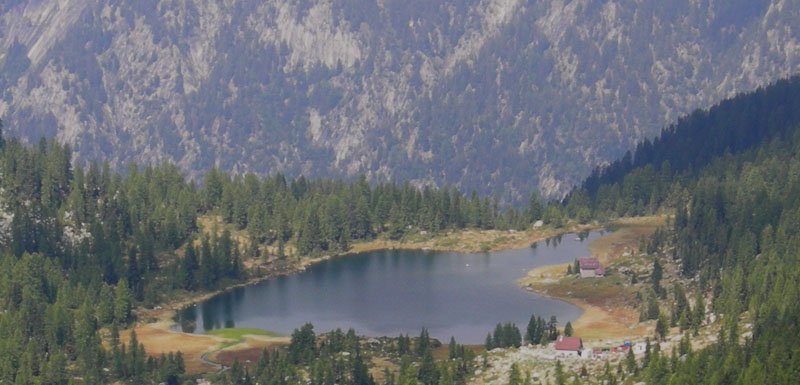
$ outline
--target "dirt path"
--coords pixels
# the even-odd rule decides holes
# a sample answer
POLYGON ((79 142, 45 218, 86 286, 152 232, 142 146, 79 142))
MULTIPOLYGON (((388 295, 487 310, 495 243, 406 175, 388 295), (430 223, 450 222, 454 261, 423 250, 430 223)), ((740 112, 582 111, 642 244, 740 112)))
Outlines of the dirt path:
MULTIPOLYGON (((251 335, 244 335, 242 342, 230 345, 232 340, 221 337, 204 334, 194 334, 178 332, 169 329, 173 324, 168 312, 161 312, 163 319, 151 323, 139 324, 135 326, 138 341, 143 344, 148 355, 154 356, 179 351, 183 354, 187 374, 209 373, 227 369, 240 352, 249 352, 248 359, 254 354, 259 357, 263 349, 288 344, 288 337, 271 337, 251 335)), ((121 341, 125 342, 129 341, 130 329, 121 333, 121 341)))
MULTIPOLYGON (((192 374, 212 372, 218 370, 217 366, 204 360, 203 356, 211 352, 218 346, 224 342, 223 340, 212 336, 196 334, 180 333, 169 330, 171 322, 162 320, 158 322, 135 326, 138 341, 143 344, 148 355, 155 356, 172 352, 182 351, 187 374, 192 374)), ((127 343, 130 331, 123 331, 120 340, 127 343)))

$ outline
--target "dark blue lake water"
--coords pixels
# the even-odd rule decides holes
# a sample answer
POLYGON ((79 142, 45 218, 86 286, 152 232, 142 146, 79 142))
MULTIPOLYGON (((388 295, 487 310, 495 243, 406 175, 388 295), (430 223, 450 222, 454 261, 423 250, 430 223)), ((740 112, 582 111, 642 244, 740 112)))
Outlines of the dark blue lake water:
POLYGON ((332 259, 318 264, 299 274, 277 278, 227 292, 179 312, 177 330, 199 333, 219 328, 236 327, 258 328, 287 335, 306 322, 312 322, 317 332, 354 328, 358 334, 370 336, 396 336, 402 333, 418 335, 421 328, 427 327, 431 336, 445 342, 454 335, 459 343, 480 344, 498 322, 514 322, 523 330, 532 313, 548 318, 555 314, 561 324, 576 320, 582 312, 579 308, 564 302, 544 297, 521 289, 516 282, 534 267, 570 262, 578 257, 589 256, 588 244, 600 236, 599 231, 581 234, 571 234, 538 243, 535 247, 487 253, 468 254, 449 252, 406 250, 390 250, 370 252, 332 259))

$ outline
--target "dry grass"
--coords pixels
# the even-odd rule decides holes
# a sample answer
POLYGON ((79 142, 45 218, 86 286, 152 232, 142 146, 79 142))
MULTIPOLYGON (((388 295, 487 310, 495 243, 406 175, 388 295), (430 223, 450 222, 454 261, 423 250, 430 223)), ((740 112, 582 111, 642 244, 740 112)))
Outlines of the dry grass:
MULTIPOLYGON (((139 341, 144 345, 148 354, 157 355, 180 350, 183 354, 188 373, 207 373, 217 369, 202 362, 201 356, 205 354, 213 361, 231 364, 236 357, 242 362, 257 360, 263 348, 271 348, 288 342, 287 338, 252 335, 243 335, 244 341, 222 349, 231 342, 219 336, 188 334, 169 330, 176 310, 208 298, 218 293, 209 293, 197 296, 178 298, 158 310, 137 310, 139 319, 152 322, 135 326, 139 341)), ((641 325, 637 326, 638 312, 621 304, 628 292, 612 287, 598 287, 588 283, 573 283, 569 286, 559 286, 558 282, 564 275, 567 265, 540 267, 530 272, 528 276, 520 281, 522 285, 572 303, 582 308, 585 312, 574 324, 577 334, 589 340, 599 340, 610 336, 646 334, 641 325)), ((350 252, 354 253, 393 248, 472 252, 528 247, 531 243, 568 232, 596 229, 597 225, 573 225, 555 230, 548 227, 525 231, 478 231, 470 230, 456 231, 434 237, 417 235, 402 242, 379 240, 355 244, 350 252)), ((639 237, 651 233, 664 221, 664 217, 651 217, 617 221, 621 229, 592 243, 590 247, 591 253, 607 263, 616 260, 627 250, 638 246, 639 237)), ((232 238, 244 244, 248 242, 246 233, 223 223, 220 217, 198 217, 198 224, 202 232, 208 234, 225 229, 231 230, 232 238)), ((328 258, 301 258, 295 266, 298 270, 328 258)), ((387 363, 378 358, 373 373, 379 377, 387 363)), ((127 342, 129 332, 122 332, 121 340, 127 342)), ((248 261, 247 267, 255 265, 257 261, 248 261)), ((267 278, 259 277, 246 284, 267 278)), ((443 350, 438 354, 446 354, 446 345, 443 350)), ((287 253, 291 253, 291 248, 287 248, 287 253)), ((264 251, 273 251, 266 247, 264 251)))
MULTIPOLYGON (((145 346, 146 354, 157 357, 163 353, 182 351, 187 373, 191 374, 208 373, 218 370, 215 367, 204 363, 200 358, 207 353, 207 358, 215 362, 214 353, 220 350, 232 350, 254 348, 260 351, 264 348, 288 343, 288 338, 242 333, 233 333, 238 340, 233 340, 225 333, 217 336, 206 334, 194 334, 178 332, 170 330, 176 311, 192 304, 206 300, 219 293, 216 292, 199 295, 174 298, 172 302, 156 309, 146 309, 140 308, 136 310, 137 318, 143 321, 134 325, 138 341, 145 346)), ((127 344, 130 334, 130 330, 120 332, 120 340, 127 344)), ((257 281, 257 279, 250 282, 241 284, 246 285, 257 281)))
POLYGON ((262 335, 256 335, 246 334, 242 336, 244 341, 209 354, 208 358, 214 361, 230 367, 236 358, 245 366, 250 366, 256 363, 259 359, 264 349, 270 350, 289 344, 289 337, 278 337, 262 335))
POLYGON ((211 357, 214 361, 229 367, 233 365, 234 361, 237 360, 244 366, 252 369, 254 365, 258 362, 261 356, 263 349, 255 348, 244 348, 246 349, 231 350, 227 350, 216 353, 211 357))
MULTIPOLYGON (((261 334, 237 333, 234 338, 228 338, 228 334, 217 335, 180 333, 169 329, 173 323, 168 315, 175 313, 169 312, 162 312, 162 319, 156 322, 135 326, 138 341, 143 344, 148 355, 157 356, 171 352, 181 351, 183 355, 187 373, 191 374, 206 373, 217 371, 215 367, 204 363, 201 358, 205 353, 208 360, 228 365, 233 362, 234 357, 244 363, 248 359, 254 362, 251 357, 257 352, 256 361, 264 348, 272 348, 283 345, 288 344, 289 338, 261 334)), ((127 343, 130 334, 129 330, 121 333, 121 340, 127 343)))
POLYGON ((658 228, 664 225, 666 218, 665 216, 653 216, 649 217, 627 218, 617 220, 613 224, 621 226, 618 230, 607 236, 594 240, 589 247, 591 254, 599 259, 602 263, 609 263, 614 259, 620 257, 626 252, 630 252, 638 250, 640 238, 649 236, 658 228))
MULTIPOLYGON (((581 317, 573 324, 575 334, 588 341, 598 341, 623 336, 632 337, 652 334, 647 328, 647 324, 640 324, 638 311, 631 306, 636 290, 627 284, 627 278, 610 271, 608 276, 600 279, 583 279, 565 276, 568 264, 546 266, 531 270, 519 283, 522 287, 574 304, 583 310, 581 317)), ((589 247, 591 254, 608 266, 624 262, 630 257, 630 252, 638 249, 640 239, 651 234, 665 222, 665 217, 659 216, 618 220, 614 223, 622 227, 607 236, 594 240, 589 247)))
POLYGON ((585 225, 573 224, 557 229, 547 226, 541 228, 522 231, 509 230, 505 231, 497 230, 463 230, 451 231, 433 236, 426 234, 417 234, 409 235, 399 242, 386 239, 378 239, 366 242, 359 242, 354 244, 350 252, 355 253, 389 249, 417 249, 471 253, 503 250, 529 247, 533 243, 565 233, 595 229, 599 226, 592 224, 585 225))
MULTIPOLYGON (((201 359, 202 355, 211 351, 218 345, 224 341, 213 336, 181 333, 174 332, 169 330, 170 323, 166 320, 135 327, 138 340, 143 344, 148 355, 157 356, 171 352, 181 351, 183 355, 187 374, 207 373, 216 370, 213 366, 205 365, 201 359)), ((130 331, 121 332, 121 340, 127 343, 130 331)))
POLYGON ((385 383, 386 377, 384 371, 386 369, 391 373, 396 373, 399 371, 400 367, 388 359, 384 357, 373 357, 371 360, 372 367, 369 368, 369 372, 373 377, 377 383, 385 383))

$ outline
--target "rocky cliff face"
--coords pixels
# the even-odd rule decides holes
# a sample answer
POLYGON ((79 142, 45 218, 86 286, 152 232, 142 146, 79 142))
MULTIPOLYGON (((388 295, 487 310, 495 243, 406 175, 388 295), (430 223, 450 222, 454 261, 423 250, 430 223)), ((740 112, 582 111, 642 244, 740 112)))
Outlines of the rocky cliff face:
POLYGON ((499 195, 508 201, 519 200, 535 187, 548 196, 563 192, 597 164, 617 156, 642 137, 652 135, 683 113, 800 70, 800 0, 661 1, 657 0, 566 1, 484 0, 7 0, 0 7, 0 116, 4 117, 7 133, 34 139, 44 134, 70 143, 80 160, 103 158, 120 167, 132 160, 148 162, 173 161, 194 176, 213 166, 232 171, 350 177, 363 172, 372 180, 409 179, 419 183, 446 183, 499 195))

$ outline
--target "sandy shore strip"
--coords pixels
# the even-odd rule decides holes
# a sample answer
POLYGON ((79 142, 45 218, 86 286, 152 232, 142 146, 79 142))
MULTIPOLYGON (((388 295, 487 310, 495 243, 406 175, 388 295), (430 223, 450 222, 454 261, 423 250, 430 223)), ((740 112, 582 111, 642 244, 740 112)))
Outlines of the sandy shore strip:
MULTIPOLYGON (((652 335, 651 327, 645 323, 639 323, 639 314, 637 310, 627 305, 630 293, 621 285, 616 282, 609 282, 609 277, 599 279, 579 280, 564 279, 568 264, 541 266, 531 270, 518 282, 521 287, 549 297, 564 301, 579 307, 583 310, 582 315, 572 324, 576 335, 587 341, 601 341, 626 336, 631 337, 652 335)), ((642 237, 648 236, 665 223, 667 216, 651 216, 649 217, 625 218, 610 223, 621 227, 612 233, 592 241, 589 247, 590 253, 606 266, 611 263, 636 250, 642 237)))
MULTIPOLYGON (((233 289, 257 283, 277 276, 298 273, 315 264, 333 258, 365 252, 392 249, 433 250, 472 253, 530 247, 532 243, 563 234, 599 229, 605 226, 595 223, 554 229, 547 227, 525 231, 475 230, 452 231, 440 236, 402 241, 377 240, 355 243, 349 251, 340 255, 301 259, 297 262, 278 271, 263 271, 261 275, 239 284, 233 285, 222 290, 195 295, 186 294, 154 309, 139 308, 136 312, 139 322, 134 326, 140 343, 144 344, 148 355, 157 355, 180 350, 184 356, 187 372, 192 374, 213 372, 219 369, 205 362, 203 358, 224 363, 232 356, 231 351, 243 350, 252 355, 266 347, 289 343, 287 337, 245 336, 244 342, 229 346, 230 341, 217 336, 179 332, 171 329, 177 311, 233 289)), ((618 321, 622 316, 616 312, 608 312, 575 299, 555 297, 580 307, 585 311, 574 327, 584 329, 600 328, 606 330, 619 325, 618 321)), ((523 281, 552 269, 554 274, 557 269, 561 273, 567 268, 563 266, 548 266, 533 270, 519 283, 526 287, 528 282, 523 281)), ((611 241, 608 245, 599 247, 600 252, 613 249, 620 241, 611 241)), ((121 340, 127 343, 129 331, 121 332, 121 340)), ((626 226, 631 223, 618 221, 614 224, 626 226)), ((595 242, 614 236, 618 231, 595 242)))

